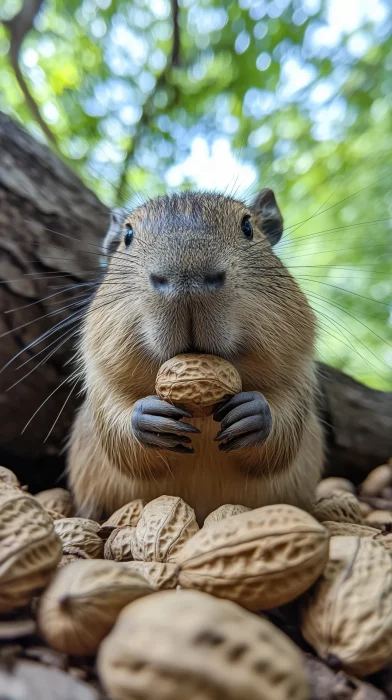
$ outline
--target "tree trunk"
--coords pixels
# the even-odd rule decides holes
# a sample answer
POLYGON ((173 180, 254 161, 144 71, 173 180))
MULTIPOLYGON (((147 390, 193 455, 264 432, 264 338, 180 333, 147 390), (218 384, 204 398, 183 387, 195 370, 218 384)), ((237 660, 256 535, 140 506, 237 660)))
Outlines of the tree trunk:
POLYGON ((385 392, 373 389, 363 385, 336 369, 320 363, 319 368, 320 404, 319 413, 325 432, 327 447, 325 474, 345 477, 359 484, 371 469, 392 457, 392 392, 385 392))
POLYGON ((77 327, 70 324, 43 342, 28 348, 39 336, 80 309, 76 307, 61 311, 62 307, 78 300, 77 295, 88 290, 90 286, 81 286, 96 276, 99 259, 99 246, 107 228, 109 212, 91 191, 87 189, 69 168, 44 146, 38 143, 8 117, 0 113, 0 368, 16 358, 0 375, 0 462, 16 470, 32 490, 53 484, 62 471, 62 457, 58 454, 67 434, 76 405, 76 396, 71 396, 46 442, 44 440, 69 394, 71 386, 65 381, 72 368, 65 363, 71 358, 71 342, 64 343, 55 354, 40 366, 44 357, 54 349, 56 337, 61 343, 67 338, 64 333, 77 327), (22 434, 24 427, 41 405, 40 410, 22 434), (34 368, 32 372, 8 391, 10 387, 34 368), (62 287, 71 288, 65 293, 58 293, 62 287))
MULTIPOLYGON (((32 491, 53 486, 61 475, 64 463, 61 453, 77 403, 75 394, 67 400, 72 384, 66 381, 73 368, 69 363, 74 336, 67 341, 67 335, 77 330, 78 323, 67 325, 35 346, 27 347, 56 324, 83 310, 78 306, 62 308, 72 303, 79 304, 79 294, 86 294, 99 269, 100 245, 108 225, 109 211, 53 153, 35 141, 7 116, 0 114, 0 344, 0 368, 15 358, 0 374, 0 461, 15 470, 32 491), (55 347, 56 338, 62 345, 43 365, 39 364, 55 347), (37 415, 29 422, 40 405, 37 415)), ((344 475, 358 482, 372 468, 392 456, 392 394, 369 389, 334 369, 320 365, 320 414, 324 423, 328 447, 326 472, 330 474, 344 475)))

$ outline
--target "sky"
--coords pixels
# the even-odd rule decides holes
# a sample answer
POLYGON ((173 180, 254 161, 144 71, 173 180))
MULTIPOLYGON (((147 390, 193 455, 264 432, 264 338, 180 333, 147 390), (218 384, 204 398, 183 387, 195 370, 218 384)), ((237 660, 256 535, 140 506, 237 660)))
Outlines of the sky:
MULTIPOLYGON (((194 138, 191 144, 189 157, 169 168, 166 175, 166 180, 169 187, 178 187, 185 179, 191 179, 198 188, 217 190, 233 189, 238 197, 245 196, 257 179, 258 173, 252 165, 244 162, 232 151, 229 138, 221 137, 210 143, 201 135, 194 138)), ((345 34, 355 32, 350 42, 349 51, 355 56, 361 56, 368 48, 368 35, 363 30, 364 25, 369 22, 373 23, 375 28, 381 27, 387 13, 386 0, 329 0, 325 17, 325 25, 314 35, 313 40, 319 46, 335 46, 345 34)), ((311 80, 308 69, 301 66, 293 59, 287 62, 284 70, 286 82, 282 97, 289 102, 295 93, 311 80)), ((330 84, 317 85, 313 100, 319 104, 329 97, 330 84)), ((331 134, 323 113, 318 134, 320 138, 329 138, 331 134)), ((314 10, 318 8, 319 0, 304 0, 304 5, 314 10)), ((162 1, 153 0, 153 5, 162 1)), ((335 111, 340 108, 336 104, 335 111)), ((330 115, 335 118, 340 115, 330 115)))

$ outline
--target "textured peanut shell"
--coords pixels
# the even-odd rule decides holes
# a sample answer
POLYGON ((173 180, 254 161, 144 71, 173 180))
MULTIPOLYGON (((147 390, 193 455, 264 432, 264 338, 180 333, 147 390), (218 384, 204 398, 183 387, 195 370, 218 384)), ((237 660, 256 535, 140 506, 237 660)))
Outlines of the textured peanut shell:
POLYGON ((92 520, 81 518, 64 518, 63 520, 54 520, 54 527, 62 542, 64 554, 72 547, 82 550, 92 558, 98 558, 103 557, 104 543, 97 533, 100 529, 100 525, 92 520))
POLYGON ((363 501, 359 501, 359 507, 361 514, 362 518, 365 519, 366 517, 372 510, 371 506, 363 501))
POLYGON ((309 700, 310 692, 303 668, 301 653, 288 637, 266 620, 251 614, 231 602, 219 600, 196 591, 165 591, 130 604, 123 610, 114 628, 101 646, 98 658, 98 672, 107 692, 113 700, 201 700, 309 700))
POLYGON ((392 464, 384 464, 372 470, 360 486, 359 492, 361 496, 371 497, 380 496, 383 489, 392 485, 392 464))
POLYGON ((345 522, 358 524, 362 524, 363 520, 358 500, 352 493, 340 491, 319 500, 313 506, 311 512, 314 517, 320 522, 327 521, 345 522))
POLYGON ((210 526, 211 524, 219 521, 228 517, 242 513, 247 512, 252 509, 242 505, 225 504, 210 513, 206 518, 203 525, 203 528, 210 526))
POLYGON ((220 597, 229 599, 251 610, 269 609, 291 601, 311 586, 321 573, 327 561, 329 536, 328 531, 308 514, 291 505, 271 505, 227 518, 201 529, 184 547, 178 556, 179 583, 182 588, 195 588, 220 597))
POLYGON ((128 570, 138 572, 147 580, 149 585, 156 591, 163 589, 174 589, 178 584, 178 573, 175 564, 166 562, 158 562, 132 561, 127 564, 128 570))
POLYGON ((54 511, 50 509, 45 509, 48 514, 52 519, 53 520, 60 520, 64 519, 64 515, 61 513, 54 511))
POLYGON ((368 526, 364 525, 360 525, 352 523, 341 523, 333 521, 324 521, 322 524, 326 527, 329 532, 331 536, 339 536, 337 535, 346 536, 373 537, 379 534, 381 530, 368 526))
POLYGON ((386 533, 380 532, 380 533, 374 536, 374 540, 376 541, 384 547, 388 552, 392 553, 392 533, 386 533))
POLYGON ((201 354, 182 354, 168 360, 160 367, 156 380, 156 393, 163 399, 171 403, 181 405, 195 416, 203 416, 213 414, 214 407, 226 397, 232 396, 242 391, 242 384, 240 376, 234 366, 225 360, 217 356, 201 354))
POLYGON ((132 552, 134 560, 155 561, 175 561, 178 554, 189 539, 198 532, 199 528, 196 521, 194 510, 179 497, 169 496, 162 496, 148 503, 143 510, 141 517, 132 536, 132 552))
POLYGON ((71 547, 71 552, 63 555, 58 565, 57 569, 61 569, 74 561, 86 560, 91 558, 84 552, 76 549, 76 547, 74 551, 71 547))
POLYGON ((126 525, 136 526, 141 516, 145 503, 142 499, 135 499, 114 512, 103 524, 102 527, 113 527, 117 528, 126 525))
POLYGON ((117 561, 130 561, 133 559, 132 548, 132 537, 136 527, 129 525, 124 525, 121 527, 114 529, 107 541, 105 542, 104 551, 104 555, 105 559, 117 561))
POLYGON ((380 670, 392 657, 392 557, 377 541, 367 538, 337 536, 330 539, 330 558, 323 574, 308 595, 304 597, 301 626, 303 636, 314 648, 320 657, 326 660, 333 658, 336 663, 340 663, 343 669, 353 675, 364 676, 380 670))
POLYGON ((374 527, 380 526, 381 527, 388 524, 392 523, 392 512, 384 510, 372 510, 365 518, 365 523, 370 525, 374 527))
POLYGON ((21 487, 20 483, 18 479, 14 473, 9 469, 3 466, 0 466, 0 487, 7 486, 17 488, 17 489, 21 487))
POLYGON ((0 612, 7 612, 27 604, 37 592, 46 586, 62 555, 61 543, 54 529, 54 523, 39 502, 32 496, 18 489, 5 487, 0 490, 0 612))
POLYGON ((337 492, 341 491, 345 491, 350 492, 355 494, 355 488, 352 482, 346 479, 338 477, 329 477, 324 479, 317 485, 316 492, 316 500, 329 496, 337 492))
POLYGON ((71 493, 65 489, 59 488, 54 488, 39 492, 35 496, 46 510, 54 511, 63 514, 63 518, 73 516, 73 507, 71 493))
POLYGON ((108 634, 123 607, 137 598, 152 593, 154 589, 140 572, 128 569, 128 565, 117 562, 101 560, 73 562, 58 571, 54 580, 42 597, 38 618, 40 630, 49 645, 60 651, 72 654, 90 654, 95 652, 103 638, 108 634))

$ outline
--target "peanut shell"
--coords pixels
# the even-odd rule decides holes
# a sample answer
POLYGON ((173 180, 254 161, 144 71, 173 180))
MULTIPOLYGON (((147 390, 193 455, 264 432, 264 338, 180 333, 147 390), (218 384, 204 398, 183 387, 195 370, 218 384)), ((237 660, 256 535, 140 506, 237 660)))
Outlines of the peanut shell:
POLYGON ((301 626, 303 636, 314 648, 323 660, 333 659, 336 665, 340 664, 345 671, 356 676, 364 676, 380 670, 392 657, 392 558, 379 543, 369 538, 336 536, 331 538, 329 560, 323 574, 308 595, 304 597, 301 626))
POLYGON ((135 499, 114 512, 103 524, 102 527, 112 527, 117 528, 126 525, 136 526, 141 516, 143 509, 145 506, 145 501, 141 499, 135 499))
POLYGON ((134 560, 155 561, 174 561, 184 545, 190 538, 198 532, 199 528, 196 521, 194 510, 179 497, 169 496, 161 496, 148 503, 143 510, 141 517, 132 536, 132 552, 134 560))
POLYGON ((324 479, 317 485, 316 492, 316 500, 332 495, 334 493, 341 491, 346 491, 355 494, 355 488, 352 482, 346 479, 338 477, 329 477, 324 479))
POLYGON ((174 589, 178 584, 178 573, 175 564, 166 562, 158 562, 132 561, 127 564, 129 570, 139 572, 148 582, 151 587, 156 591, 163 589, 174 589))
POLYGON ((183 548, 178 557, 179 583, 182 588, 195 588, 217 596, 229 599, 251 610, 269 609, 291 601, 311 586, 321 573, 328 558, 329 535, 327 530, 307 513, 291 505, 271 505, 233 516, 212 524, 195 535, 183 548))
POLYGON ((73 516, 73 507, 71 493, 65 489, 59 488, 54 488, 39 492, 34 496, 46 510, 54 511, 63 514, 63 518, 73 516))
POLYGON ((21 488, 21 484, 15 474, 9 469, 3 466, 0 466, 0 485, 2 489, 4 485, 5 486, 13 487, 19 489, 21 488))
POLYGON ((72 654, 92 654, 97 650, 102 640, 109 632, 123 607, 137 598, 152 593, 154 589, 140 571, 130 570, 127 564, 102 560, 73 562, 58 571, 54 580, 42 597, 38 618, 40 630, 49 645, 60 651, 72 654))
POLYGON ((62 542, 63 548, 63 552, 67 553, 71 547, 84 551, 90 558, 98 558, 103 557, 104 543, 97 533, 100 529, 100 525, 93 520, 73 517, 75 518, 66 518, 54 521, 54 527, 62 542))
POLYGON ((129 525, 122 525, 124 526, 114 529, 113 531, 105 543, 104 548, 104 555, 105 559, 117 561, 129 561, 133 559, 132 550, 132 537, 136 527, 129 525))
POLYGON ((49 509, 45 509, 48 514, 52 519, 53 520, 60 520, 64 519, 64 515, 63 514, 49 509))
POLYGON ((371 471, 360 486, 359 492, 361 496, 372 497, 381 495, 383 489, 392 485, 392 464, 383 464, 371 471))
POLYGON ((266 620, 251 614, 230 602, 219 600, 197 591, 164 591, 129 605, 123 610, 114 628, 101 646, 98 658, 98 671, 105 689, 113 700, 211 700, 309 700, 310 693, 303 666, 302 654, 289 638, 266 620))
POLYGON ((82 559, 90 559, 90 557, 84 552, 80 550, 75 549, 75 551, 63 555, 59 563, 57 568, 60 569, 74 561, 78 561, 82 559))
POLYGON ((7 612, 27 604, 37 592, 46 586, 62 555, 61 543, 55 531, 53 521, 40 504, 34 497, 18 489, 5 486, 0 490, 0 612, 7 612))
POLYGON ((372 507, 367 503, 363 501, 359 501, 359 507, 361 514, 361 515, 364 520, 368 514, 372 511, 372 507))
POLYGON ((388 552, 392 553, 392 533, 387 533, 381 532, 374 536, 374 540, 376 541, 384 547, 388 552))
POLYGON ((206 518, 203 525, 203 528, 207 527, 213 523, 217 522, 223 519, 240 513, 247 512, 252 509, 242 505, 225 504, 210 513, 206 518))
POLYGON ((242 389, 242 382, 239 374, 232 364, 222 358, 211 355, 190 353, 179 355, 166 361, 159 370, 156 380, 156 393, 163 399, 171 403, 180 405, 190 412, 195 416, 204 416, 212 414, 215 406, 225 398, 239 393, 242 389))
POLYGON ((327 528, 331 536, 335 536, 339 535, 344 536, 373 537, 379 534, 381 530, 368 526, 364 525, 360 525, 352 523, 343 523, 332 521, 323 521, 323 525, 327 528))
POLYGON ((311 514, 320 522, 326 521, 349 522, 361 525, 363 521, 361 512, 357 498, 352 493, 340 491, 319 500, 312 506, 311 514))
POLYGON ((392 521, 392 512, 385 510, 372 510, 366 517, 364 522, 370 525, 375 527, 380 526, 380 529, 382 526, 389 525, 392 521))

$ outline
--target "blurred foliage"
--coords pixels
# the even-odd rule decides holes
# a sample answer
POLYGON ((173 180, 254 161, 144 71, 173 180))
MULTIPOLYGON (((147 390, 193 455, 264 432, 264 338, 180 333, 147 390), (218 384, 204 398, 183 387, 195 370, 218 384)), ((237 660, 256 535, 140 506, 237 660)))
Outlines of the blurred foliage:
MULTIPOLYGON (((217 188, 248 199, 261 186, 273 187, 285 218, 286 232, 277 250, 306 292, 319 318, 319 357, 377 388, 392 388, 391 302, 392 293, 392 6, 389 0, 241 0, 180 0, 179 9, 180 51, 173 53, 173 0, 46 0, 36 17, 34 27, 24 39, 20 57, 21 68, 42 116, 56 138, 59 152, 106 204, 137 202, 137 193, 148 196, 185 187, 217 188)), ((25 102, 9 60, 9 33, 6 25, 0 28, 0 107, 22 122, 35 137, 44 139, 25 102)), ((1 19, 11 19, 21 7, 17 0, 3 0, 1 19)))

